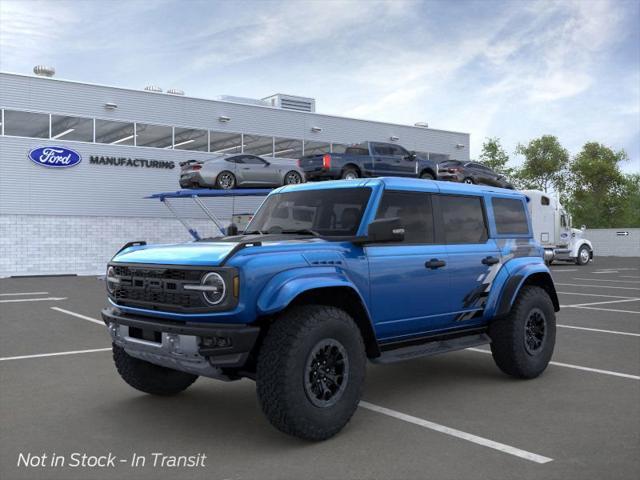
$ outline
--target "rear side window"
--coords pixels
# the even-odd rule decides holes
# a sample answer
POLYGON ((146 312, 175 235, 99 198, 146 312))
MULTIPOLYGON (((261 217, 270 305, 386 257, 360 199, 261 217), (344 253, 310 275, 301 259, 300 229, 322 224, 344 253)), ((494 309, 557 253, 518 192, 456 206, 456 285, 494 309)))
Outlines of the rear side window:
POLYGON ((367 148, 361 147, 350 147, 346 148, 345 153, 347 155, 359 155, 368 156, 369 152, 367 148))
POLYGON ((440 208, 441 208, 446 240, 447 244, 470 244, 485 243, 488 238, 487 228, 481 198, 473 196, 443 195, 439 197, 440 208))
POLYGON ((497 234, 528 234, 529 230, 524 203, 518 199, 492 198, 492 203, 496 226, 497 234))
POLYGON ((434 229, 433 216, 431 202, 431 195, 427 193, 415 192, 385 191, 377 212, 376 218, 391 218, 398 217, 405 230, 404 244, 430 244, 434 243, 434 229))

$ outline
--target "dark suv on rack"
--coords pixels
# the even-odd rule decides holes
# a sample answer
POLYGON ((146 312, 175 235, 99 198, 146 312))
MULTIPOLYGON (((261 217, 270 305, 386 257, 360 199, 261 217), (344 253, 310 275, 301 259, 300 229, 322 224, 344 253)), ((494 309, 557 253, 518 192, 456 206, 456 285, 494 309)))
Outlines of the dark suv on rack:
POLYGON ((513 186, 504 175, 497 173, 490 168, 483 165, 477 162, 465 162, 457 160, 446 160, 438 164, 438 179, 441 180, 458 182, 470 184, 476 184, 494 186, 502 188, 513 189, 513 186))

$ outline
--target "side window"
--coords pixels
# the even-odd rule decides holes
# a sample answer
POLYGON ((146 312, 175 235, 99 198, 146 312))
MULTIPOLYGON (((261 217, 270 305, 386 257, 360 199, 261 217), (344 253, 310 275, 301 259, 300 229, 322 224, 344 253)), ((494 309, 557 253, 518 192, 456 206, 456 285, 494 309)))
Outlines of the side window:
POLYGON ((485 243, 488 238, 487 227, 483 211, 482 198, 473 196, 443 195, 439 197, 444 226, 446 243, 451 244, 470 244, 485 243))
POLYGON ((492 202, 497 232, 499 234, 528 234, 529 230, 524 203, 518 199, 492 198, 492 202))
POLYGON ((392 154, 392 150, 386 145, 382 144, 374 144, 373 148, 376 155, 390 155, 392 154))
POLYGON ((541 199, 541 205, 546 206, 550 205, 550 199, 548 197, 544 196, 542 196, 541 199))
POLYGON ((431 199, 431 195, 427 193, 415 192, 385 191, 377 212, 376 218, 391 218, 398 217, 405 229, 405 234, 404 243, 411 244, 430 244, 434 243, 434 226, 431 199))
POLYGON ((390 152, 391 150, 391 155, 401 157, 405 157, 409 155, 408 151, 403 148, 404 147, 398 146, 389 146, 390 152))
POLYGON ((241 163, 257 165, 264 165, 265 161, 262 159, 258 157, 254 156, 244 156, 241 163))
POLYGON ((234 156, 236 157, 231 157, 226 159, 227 162, 240 164, 245 162, 243 160, 244 157, 240 156, 234 156))

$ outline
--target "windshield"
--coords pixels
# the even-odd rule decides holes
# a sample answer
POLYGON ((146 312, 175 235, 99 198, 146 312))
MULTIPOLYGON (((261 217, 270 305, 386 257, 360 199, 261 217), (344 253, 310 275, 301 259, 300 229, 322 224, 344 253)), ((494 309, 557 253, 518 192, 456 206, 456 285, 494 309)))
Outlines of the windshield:
POLYGON ((246 233, 295 233, 326 236, 355 236, 371 193, 371 188, 339 188, 337 189, 326 189, 286 192, 269 196, 255 215, 251 223, 247 226, 246 233))

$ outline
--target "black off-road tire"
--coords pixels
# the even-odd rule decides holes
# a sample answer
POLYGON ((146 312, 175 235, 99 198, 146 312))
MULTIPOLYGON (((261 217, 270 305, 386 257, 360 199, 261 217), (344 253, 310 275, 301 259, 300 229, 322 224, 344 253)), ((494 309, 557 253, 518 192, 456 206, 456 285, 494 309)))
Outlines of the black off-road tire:
POLYGON ((342 171, 341 175, 341 179, 355 179, 360 178, 360 172, 355 168, 351 167, 347 167, 342 171))
POLYGON ((420 176, 421 179, 431 180, 435 180, 435 176, 431 173, 427 171, 426 172, 422 172, 420 176))
POLYGON ((328 439, 340 431, 348 422, 357 408, 362 392, 366 368, 366 354, 361 334, 353 319, 344 311, 335 307, 319 305, 306 305, 291 308, 276 319, 269 329, 261 348, 257 364, 257 393, 261 408, 273 426, 283 432, 303 439, 318 441, 328 439), (313 378, 307 366, 314 365, 315 351, 324 342, 336 342, 342 346, 347 358, 341 394, 335 396, 335 404, 320 406, 314 403, 313 394, 305 384, 307 379, 313 378))
POLYGON ((542 288, 534 286, 523 286, 509 314, 492 322, 489 327, 489 335, 492 341, 491 350, 495 363, 504 373, 518 378, 529 379, 537 377, 546 369, 554 350, 556 331, 555 313, 553 304, 547 292, 542 288), (532 336, 527 337, 527 327, 539 324, 541 316, 544 322, 544 334, 538 348, 532 349, 531 344, 527 344, 527 339, 536 342, 538 327, 531 330, 532 336))
POLYGON ((149 394, 163 396, 170 396, 181 392, 195 382, 198 376, 156 365, 133 357, 127 354, 124 349, 112 343, 113 357, 118 372, 124 381, 131 386, 136 389, 149 394))

